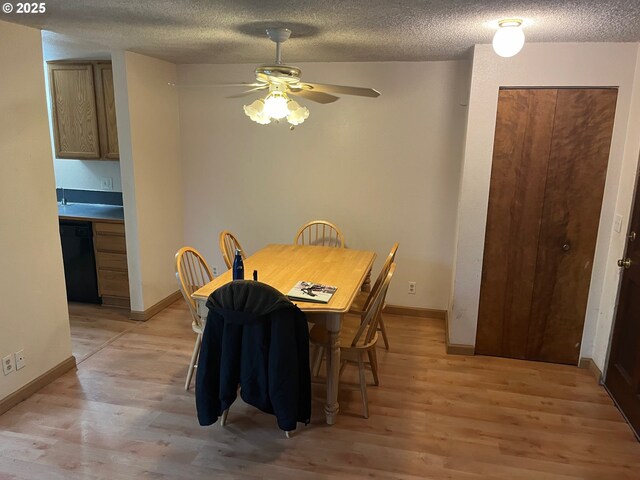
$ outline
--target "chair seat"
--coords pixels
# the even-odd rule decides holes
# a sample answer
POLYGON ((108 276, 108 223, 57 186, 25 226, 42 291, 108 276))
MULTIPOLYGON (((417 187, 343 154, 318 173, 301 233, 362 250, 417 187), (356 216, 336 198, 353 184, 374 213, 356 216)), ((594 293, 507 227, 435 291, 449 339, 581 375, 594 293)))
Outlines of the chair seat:
POLYGON ((370 294, 369 292, 358 292, 351 306, 349 312, 360 315, 359 314, 363 313, 365 304, 370 294))
MULTIPOLYGON (((378 337, 377 332, 369 343, 365 343, 365 336, 362 335, 356 346, 351 346, 351 342, 360 326, 360 318, 355 316, 345 316, 342 325, 340 332, 340 338, 341 350, 344 352, 351 350, 362 350, 367 349, 376 344, 378 337)), ((326 346, 329 340, 329 333, 322 325, 314 325, 309 334, 310 342, 315 345, 326 346)))

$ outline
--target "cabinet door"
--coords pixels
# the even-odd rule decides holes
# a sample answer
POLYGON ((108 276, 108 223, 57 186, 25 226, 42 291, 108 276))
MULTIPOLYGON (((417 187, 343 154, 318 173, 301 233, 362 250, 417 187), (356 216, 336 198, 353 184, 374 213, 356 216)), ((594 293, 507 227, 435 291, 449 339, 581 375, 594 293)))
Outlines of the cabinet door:
POLYGON ((95 81, 98 122, 100 133, 100 145, 102 153, 102 158, 115 160, 119 159, 119 153, 117 129, 113 77, 111 64, 95 64, 95 81))
POLYGON ((85 159, 100 159, 99 137, 92 65, 88 64, 49 64, 49 72, 55 151, 57 158, 85 159))

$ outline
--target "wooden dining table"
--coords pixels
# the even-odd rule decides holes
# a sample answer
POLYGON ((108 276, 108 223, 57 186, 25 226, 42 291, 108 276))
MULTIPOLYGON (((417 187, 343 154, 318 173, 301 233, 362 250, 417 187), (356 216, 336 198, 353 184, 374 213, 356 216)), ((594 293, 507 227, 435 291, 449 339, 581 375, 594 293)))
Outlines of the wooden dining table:
MULTIPOLYGON (((286 295, 299 280, 334 286, 338 288, 327 304, 298 301, 293 302, 305 313, 308 321, 323 325, 329 333, 329 342, 326 349, 326 403, 325 407, 326 421, 329 425, 334 424, 339 410, 338 397, 338 387, 340 363, 340 331, 344 315, 348 312, 357 294, 370 271, 376 256, 374 252, 351 249, 314 246, 270 244, 244 260, 245 279, 252 279, 253 271, 258 271, 258 280, 270 285, 286 295)), ((232 271, 228 271, 196 291, 192 295, 198 306, 198 314, 205 324, 208 313, 206 302, 209 296, 213 291, 232 280, 232 271)))

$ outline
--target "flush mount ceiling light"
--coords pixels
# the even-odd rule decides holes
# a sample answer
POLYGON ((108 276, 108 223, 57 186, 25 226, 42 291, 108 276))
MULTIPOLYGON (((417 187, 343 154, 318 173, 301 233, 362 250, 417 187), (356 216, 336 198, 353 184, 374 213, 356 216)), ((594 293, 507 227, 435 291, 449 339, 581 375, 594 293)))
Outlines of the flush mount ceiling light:
POLYGON ((506 57, 511 57, 517 54, 523 48, 525 41, 525 37, 522 28, 523 19, 506 19, 498 22, 499 28, 496 32, 493 39, 493 46, 494 50, 499 56, 506 57))

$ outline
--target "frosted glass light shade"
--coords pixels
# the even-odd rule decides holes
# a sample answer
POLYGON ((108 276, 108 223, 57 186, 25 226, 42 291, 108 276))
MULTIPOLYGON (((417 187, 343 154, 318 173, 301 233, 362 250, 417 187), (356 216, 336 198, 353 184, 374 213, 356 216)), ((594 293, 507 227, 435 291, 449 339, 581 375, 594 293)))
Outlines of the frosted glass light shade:
POLYGON ((285 93, 278 91, 271 91, 265 99, 259 98, 252 103, 243 107, 245 114, 253 121, 260 124, 270 124, 272 119, 280 120, 286 117, 287 121, 292 125, 297 125, 301 124, 308 118, 310 113, 308 109, 302 106, 295 101, 290 99, 285 93))
POLYGON ((296 101, 291 100, 288 104, 288 108, 290 112, 287 118, 288 122, 293 125, 298 125, 304 122, 309 116, 309 110, 305 107, 300 106, 296 101))
POLYGON ((512 22, 506 23, 505 21, 496 32, 493 39, 493 48, 497 55, 504 57, 511 57, 517 54, 523 48, 525 41, 525 37, 521 27, 521 22, 512 22))
POLYGON ((272 120, 265 114, 264 107, 265 103, 263 99, 259 99, 250 104, 243 107, 245 114, 253 121, 260 124, 269 124, 272 120))
POLYGON ((277 91, 273 91, 267 96, 264 101, 264 111, 267 116, 271 118, 280 119, 284 118, 290 113, 287 104, 289 99, 282 93, 277 91))

